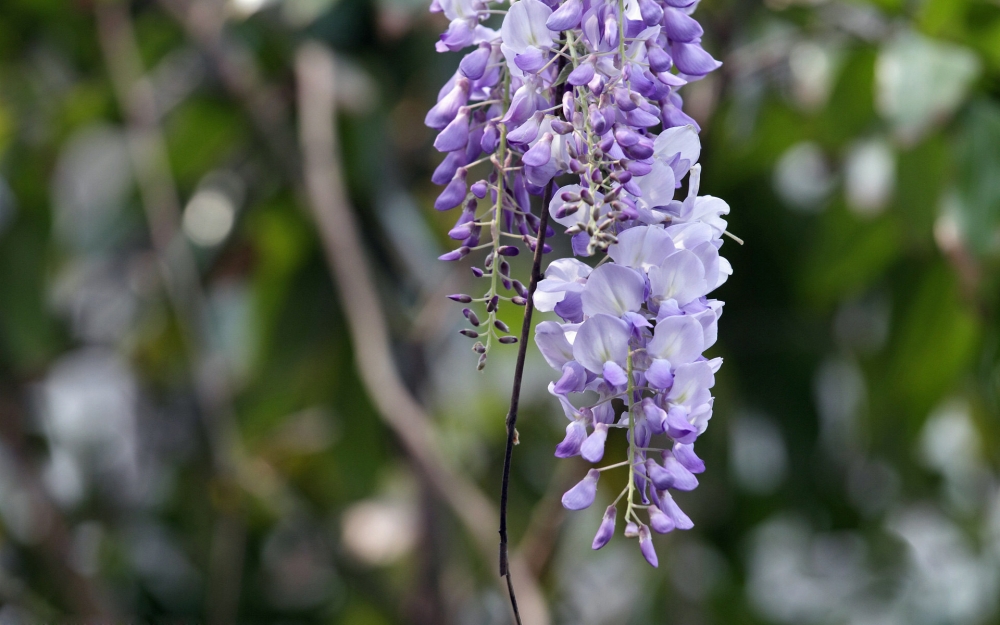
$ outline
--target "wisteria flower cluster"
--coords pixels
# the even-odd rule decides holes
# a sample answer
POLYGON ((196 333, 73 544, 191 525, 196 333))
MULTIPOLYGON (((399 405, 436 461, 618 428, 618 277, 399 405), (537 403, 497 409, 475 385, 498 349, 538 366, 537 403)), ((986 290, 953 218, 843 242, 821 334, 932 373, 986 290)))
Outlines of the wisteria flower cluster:
POLYGON ((517 0, 509 4, 474 0, 433 0, 431 10, 444 13, 451 23, 437 44, 440 51, 469 50, 427 115, 426 124, 440 131, 433 145, 447 155, 432 177, 445 187, 434 204, 438 210, 461 209, 450 236, 461 245, 440 259, 455 260, 484 249, 484 264, 471 270, 490 283, 481 298, 457 293, 452 300, 485 307, 484 320, 470 306, 462 311, 472 326, 461 333, 476 339, 480 370, 493 343, 517 342, 496 312, 504 301, 524 306, 529 292, 511 273, 506 257, 518 255, 521 245, 535 251, 544 221, 533 211, 531 199, 570 235, 574 256, 606 255, 594 267, 574 258, 558 259, 549 264, 532 302, 541 311, 554 311, 565 323, 543 322, 536 327, 536 342, 545 359, 562 374, 549 390, 560 399, 570 423, 555 455, 601 462, 609 428, 627 428, 628 460, 592 470, 562 498, 565 508, 582 509, 593 503, 601 471, 628 466, 629 485, 607 510, 593 545, 597 550, 612 537, 619 501, 626 496, 626 536, 638 537, 643 556, 656 566, 649 528, 659 532, 691 528, 691 521, 674 502, 670 490, 693 490, 704 467, 692 447, 713 412, 710 390, 721 361, 701 355, 714 343, 722 303, 706 297, 732 273, 729 263, 719 255, 729 207, 717 198, 698 196, 700 174, 698 124, 684 112, 678 89, 721 65, 701 47, 702 27, 691 17, 698 0, 517 0), (568 398, 576 393, 589 400, 579 409, 568 398), (673 198, 687 177, 687 198, 673 198), (653 447, 661 435, 670 444, 653 447), (645 509, 649 526, 638 514, 645 509))

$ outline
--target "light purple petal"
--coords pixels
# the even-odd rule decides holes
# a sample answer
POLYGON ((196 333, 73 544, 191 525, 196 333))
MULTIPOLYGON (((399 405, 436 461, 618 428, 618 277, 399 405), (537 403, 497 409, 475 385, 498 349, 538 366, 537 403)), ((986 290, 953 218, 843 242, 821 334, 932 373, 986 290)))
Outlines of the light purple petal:
POLYGON ((608 424, 600 423, 596 423, 593 431, 581 446, 580 453, 583 458, 589 462, 594 463, 599 462, 603 457, 605 444, 608 432, 608 424))
POLYGON ((697 319, 688 315, 667 317, 658 322, 654 331, 654 336, 647 346, 647 353, 654 358, 668 360, 674 367, 691 362, 698 358, 704 350, 704 329, 697 319))
POLYGON ((587 374, 585 368, 575 361, 570 361, 563 365, 561 378, 554 384, 554 392, 561 394, 577 392, 582 392, 585 388, 587 381, 587 374))
POLYGON ((628 383, 628 378, 626 373, 623 368, 614 362, 605 362, 602 371, 602 375, 607 382, 613 386, 619 387, 624 386, 628 383))
POLYGON ((666 426, 667 434, 674 440, 685 444, 689 444, 694 442, 699 434, 697 428, 691 424, 687 418, 688 411, 681 406, 673 406, 667 412, 666 426))
POLYGON ((666 399, 672 403, 690 406, 698 406, 708 401, 710 394, 709 390, 714 384, 714 375, 709 364, 705 361, 698 361, 677 367, 674 373, 674 383, 666 399))
POLYGON ((543 321, 535 327, 535 342, 547 363, 555 369, 560 369, 568 362, 573 360, 572 347, 567 339, 563 326, 553 321, 543 321))
POLYGON ((659 506, 661 510, 673 519, 676 529, 683 530, 691 529, 694 525, 690 518, 680 509, 669 492, 663 491, 658 493, 660 501, 659 506))
POLYGON ((646 525, 640 525, 639 530, 639 544, 641 553, 649 564, 655 568, 658 567, 658 558, 654 546, 653 546, 649 529, 646 525))
POLYGON ((602 375, 605 363, 614 362, 621 366, 625 365, 628 351, 628 341, 630 337, 629 327, 625 322, 613 316, 598 314, 588 319, 581 325, 573 344, 573 351, 574 359, 595 374, 602 375))
POLYGON ((648 509, 651 528, 655 531, 662 534, 668 533, 675 529, 675 524, 673 519, 665 514, 659 507, 653 506, 648 509))
POLYGON ((661 264, 675 249, 674 243, 671 238, 662 227, 654 226, 639 226, 627 230, 617 235, 617 242, 608 248, 608 254, 614 260, 616 264, 646 271, 652 266, 661 264))
POLYGON ((625 313, 638 311, 642 305, 645 287, 645 282, 641 275, 630 268, 611 263, 597 268, 590 275, 582 295, 584 315, 591 316, 602 314, 620 317, 625 313))
POLYGON ((650 267, 649 276, 651 290, 650 298, 658 303, 668 299, 673 299, 682 306, 699 297, 703 296, 707 291, 707 284, 704 278, 704 268, 697 256, 687 250, 681 250, 672 254, 658 266, 650 267))
POLYGON ((653 360, 649 367, 645 373, 647 381, 650 386, 659 389, 669 389, 673 382, 673 376, 671 363, 667 360, 657 358, 653 360))
POLYGON ((672 452, 675 458, 686 468, 694 474, 702 473, 705 469, 705 463, 695 453, 693 444, 689 444, 675 443, 672 452))
POLYGON ((587 433, 585 425, 582 421, 574 421, 566 426, 566 434, 562 442, 556 447, 555 456, 559 458, 568 458, 579 454, 581 445, 587 439, 587 433))
POLYGON ((593 502, 596 496, 597 485, 600 474, 596 469, 590 469, 587 474, 586 477, 564 494, 562 498, 562 504, 566 509, 573 510, 580 510, 589 507, 593 502))
POLYGON ((607 544, 613 535, 616 522, 617 511, 613 504, 606 509, 602 521, 596 534, 592 544, 592 549, 597 550, 601 548, 607 544))

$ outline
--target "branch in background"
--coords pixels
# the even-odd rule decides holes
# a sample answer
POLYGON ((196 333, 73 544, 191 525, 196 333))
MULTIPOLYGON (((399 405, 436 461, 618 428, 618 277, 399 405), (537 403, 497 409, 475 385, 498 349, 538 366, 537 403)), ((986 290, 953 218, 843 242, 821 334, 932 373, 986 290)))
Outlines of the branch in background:
MULTIPOLYGON (((395 366, 385 320, 366 261, 355 216, 351 210, 344 188, 335 132, 335 67, 331 53, 317 43, 303 45, 297 54, 295 66, 298 86, 299 132, 309 204, 314 214, 348 325, 359 374, 368 394, 383 419, 399 438, 404 448, 442 498, 446 501, 489 559, 493 559, 494 549, 491 527, 496 513, 489 501, 475 486, 447 467, 437 446, 429 418, 404 384, 395 366)), ((523 610, 533 624, 543 625, 549 621, 543 596, 522 558, 515 556, 509 566, 522 580, 523 610)))
MULTIPOLYGON (((207 307, 195 258, 180 234, 181 204, 171 171, 152 86, 145 76, 128 6, 120 2, 98 2, 95 7, 99 40, 116 97, 127 121, 129 150, 151 237, 171 305, 177 318, 194 371, 194 388, 209 445, 214 472, 213 481, 225 487, 236 483, 242 447, 235 421, 230 378, 224 362, 203 350, 202 346, 207 344, 204 323, 207 307)), ((245 522, 237 507, 217 511, 210 555, 210 586, 206 607, 209 623, 225 624, 236 622, 245 547, 245 522)))

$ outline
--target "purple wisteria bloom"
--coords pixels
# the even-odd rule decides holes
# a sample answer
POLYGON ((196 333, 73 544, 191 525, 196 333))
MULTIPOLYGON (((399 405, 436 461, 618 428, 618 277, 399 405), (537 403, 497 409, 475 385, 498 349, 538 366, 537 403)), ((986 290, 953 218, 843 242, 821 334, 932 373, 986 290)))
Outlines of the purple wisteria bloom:
POLYGON ((557 457, 580 456, 593 464, 605 459, 610 428, 627 429, 627 460, 592 470, 562 498, 565 506, 576 511, 597 500, 600 471, 620 466, 629 469, 628 488, 608 508, 592 545, 597 550, 614 534, 618 503, 625 499, 625 536, 639 539, 640 550, 650 565, 658 565, 650 534, 693 527, 670 493, 695 489, 704 465, 693 449, 713 413, 712 389, 721 359, 708 359, 702 354, 715 343, 723 303, 708 297, 733 271, 720 254, 729 206, 718 198, 700 195, 699 126, 684 111, 680 90, 721 65, 700 45, 704 30, 692 16, 699 0, 515 0, 509 5, 482 0, 433 0, 432 11, 444 13, 450 24, 438 43, 439 51, 465 51, 456 73, 440 90, 437 104, 427 113, 426 124, 439 132, 433 146, 445 154, 432 179, 443 188, 434 205, 439 210, 459 210, 449 236, 458 246, 440 258, 449 261, 484 254, 473 274, 490 282, 481 297, 455 294, 471 326, 461 333, 474 338, 481 369, 492 344, 516 342, 496 315, 501 304, 525 305, 528 289, 511 275, 507 259, 523 247, 534 252, 541 234, 541 210, 569 236, 573 255, 598 261, 562 258, 551 261, 532 298, 537 310, 555 313, 563 322, 545 321, 536 325, 535 343, 559 377, 548 386, 567 418, 566 435, 556 448, 557 457), (686 179, 686 196, 674 197, 686 179))

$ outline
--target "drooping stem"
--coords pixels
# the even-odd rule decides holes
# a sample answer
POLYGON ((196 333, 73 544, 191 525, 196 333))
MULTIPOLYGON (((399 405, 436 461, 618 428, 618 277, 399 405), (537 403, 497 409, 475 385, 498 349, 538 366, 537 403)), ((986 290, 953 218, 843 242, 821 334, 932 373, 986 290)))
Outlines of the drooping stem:
MULTIPOLYGON (((506 420, 506 429, 507 433, 502 478, 500 502, 500 524, 499 569, 500 575, 506 578, 512 607, 517 624, 522 625, 509 569, 507 522, 507 512, 512 454, 516 438, 516 427, 521 387, 534 307, 533 296, 541 276, 541 265, 549 219, 548 205, 552 194, 552 184, 549 183, 543 195, 537 235, 525 306, 525 311, 519 338, 519 345, 513 380, 510 406, 506 420)), ((554 98, 557 103, 561 102, 565 83, 555 88, 554 98)), ((561 72, 565 64, 565 57, 560 57, 555 69, 557 77, 561 72)))

